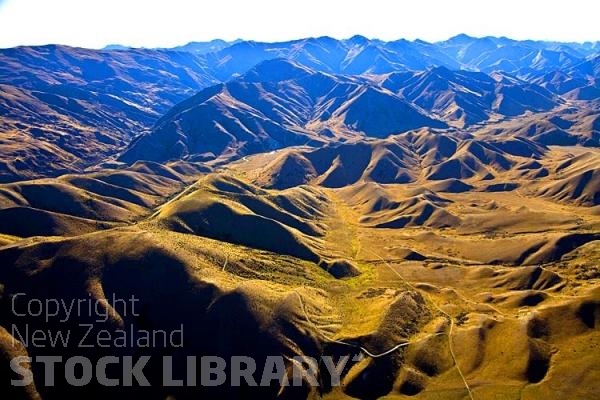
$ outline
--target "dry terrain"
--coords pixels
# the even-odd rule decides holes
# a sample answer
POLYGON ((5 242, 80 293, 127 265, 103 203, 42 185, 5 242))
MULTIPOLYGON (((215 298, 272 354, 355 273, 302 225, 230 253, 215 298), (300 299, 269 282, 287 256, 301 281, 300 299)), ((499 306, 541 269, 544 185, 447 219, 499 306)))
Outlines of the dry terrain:
MULTIPOLYGON (((233 42, 194 43, 174 49, 117 49, 99 51, 58 46, 22 47, 0 51, 0 398, 21 400, 96 399, 430 399, 600 399, 600 44, 553 43, 460 35, 443 42, 313 38, 281 43, 233 42), (269 386, 201 386, 169 387, 163 384, 161 356, 172 356, 174 379, 186 377, 186 356, 251 356, 257 361, 257 380, 271 355, 283 355, 289 375, 293 356, 350 358, 339 385, 332 387, 326 367, 318 365, 319 386, 282 386, 274 379, 269 386), (104 356, 152 357, 144 372, 151 386, 70 385, 60 368, 54 385, 46 384, 51 374, 38 362, 30 363, 34 383, 24 387, 11 386, 10 380, 19 378, 9 363, 16 356, 84 356, 95 362, 104 356), (174 331, 183 326, 183 345, 78 347, 79 340, 117 332, 174 331), (47 318, 27 312, 30 300, 97 301, 107 318, 61 313, 47 318), (71 332, 70 343, 36 347, 14 331, 71 332), (113 300, 138 299, 140 313, 134 316, 113 300)), ((118 366, 107 375, 121 377, 118 366)))

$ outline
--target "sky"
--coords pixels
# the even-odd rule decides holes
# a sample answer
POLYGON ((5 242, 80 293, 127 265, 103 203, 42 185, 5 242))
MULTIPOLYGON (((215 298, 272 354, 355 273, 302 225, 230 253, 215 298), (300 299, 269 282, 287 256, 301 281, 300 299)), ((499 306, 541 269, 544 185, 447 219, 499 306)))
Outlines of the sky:
POLYGON ((207 1, 195 0, 0 0, 0 47, 5 48, 20 45, 62 44, 100 49, 108 44, 120 44, 137 47, 171 47, 194 41, 206 41, 217 38, 228 40, 241 39, 273 42, 307 37, 330 36, 341 39, 358 34, 383 40, 416 39, 437 42, 463 32, 478 37, 489 35, 523 39, 570 41, 600 41, 600 9, 595 0, 450 0, 344 0, 211 0, 207 1))

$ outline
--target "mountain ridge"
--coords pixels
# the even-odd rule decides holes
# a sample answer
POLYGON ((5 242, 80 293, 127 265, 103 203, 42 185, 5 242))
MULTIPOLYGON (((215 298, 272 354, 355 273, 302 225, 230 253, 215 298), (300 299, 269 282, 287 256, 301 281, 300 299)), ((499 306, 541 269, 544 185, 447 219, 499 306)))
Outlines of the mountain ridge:
MULTIPOLYGON (((424 114, 433 128, 438 120, 455 127, 465 127, 508 116, 514 116, 529 112, 545 112, 565 101, 595 102, 600 96, 598 47, 591 44, 521 41, 504 38, 475 38, 463 35, 440 42, 398 40, 386 42, 358 36, 342 40, 326 37, 301 39, 277 43, 266 43, 253 41, 207 42, 204 50, 187 48, 93 50, 54 45, 0 49, 0 110, 3 116, 0 129, 6 136, 2 148, 4 156, 0 163, 0 180, 7 181, 57 175, 67 172, 80 172, 124 151, 141 134, 147 132, 177 104, 212 85, 234 81, 281 80, 282 59, 314 72, 303 85, 306 91, 327 83, 328 76, 374 82, 389 74, 386 82, 372 85, 390 89, 410 104, 405 112, 424 114), (476 73, 503 77, 493 90, 483 75, 480 83, 460 84, 457 77, 476 73), (409 89, 403 80, 415 77, 419 73, 432 82, 412 82, 409 89), (256 71, 257 66, 267 67, 271 61, 272 71, 256 71), (431 71, 443 75, 434 79, 431 71)), ((330 105, 323 105, 323 116, 307 127, 313 133, 279 130, 277 137, 298 137, 286 143, 297 144, 300 138, 327 142, 341 133, 324 123, 339 104, 349 100, 339 98, 330 105)), ((414 127, 390 123, 388 127, 364 126, 348 130, 348 126, 357 123, 337 114, 336 125, 347 140, 354 130, 381 136, 396 130, 414 127)), ((210 154, 215 158, 231 140, 212 148, 192 150, 192 154, 210 154)), ((267 138, 257 140, 269 145, 249 144, 256 149, 279 147, 267 138)), ((402 121, 400 102, 396 101, 399 110, 391 116, 402 121)), ((292 112, 279 110, 292 119, 300 117, 292 112)), ((472 74, 468 80, 478 80, 472 74)))

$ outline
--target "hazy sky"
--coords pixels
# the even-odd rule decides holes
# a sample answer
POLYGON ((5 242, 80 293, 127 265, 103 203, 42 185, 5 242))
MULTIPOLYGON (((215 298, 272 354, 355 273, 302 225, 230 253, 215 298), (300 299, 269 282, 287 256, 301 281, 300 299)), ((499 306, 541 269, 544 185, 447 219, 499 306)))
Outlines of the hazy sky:
POLYGON ((321 0, 211 0, 207 1, 189 0, 0 0, 0 47, 55 43, 97 48, 110 43, 150 47, 166 47, 218 38, 229 40, 240 38, 264 41, 278 41, 304 37, 328 35, 338 38, 346 38, 356 34, 387 40, 402 38, 412 39, 419 38, 430 41, 442 40, 462 32, 475 36, 495 35, 516 38, 547 39, 569 41, 600 40, 599 6, 593 5, 597 0, 570 0, 566 1, 546 0, 412 0, 408 1, 390 0, 341 1, 321 0))

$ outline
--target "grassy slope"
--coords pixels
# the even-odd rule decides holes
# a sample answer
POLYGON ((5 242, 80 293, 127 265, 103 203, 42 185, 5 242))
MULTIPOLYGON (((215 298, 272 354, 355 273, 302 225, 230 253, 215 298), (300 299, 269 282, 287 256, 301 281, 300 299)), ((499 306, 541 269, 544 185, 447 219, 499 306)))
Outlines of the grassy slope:
MULTIPOLYGON (((334 339, 356 341, 373 352, 381 352, 403 339, 411 343, 393 354, 388 361, 365 360, 354 365, 346 374, 343 388, 334 389, 326 398, 360 397, 369 388, 391 398, 403 398, 406 394, 418 392, 416 398, 467 398, 468 394, 456 364, 462 372, 475 398, 505 397, 510 398, 592 398, 598 391, 595 368, 600 340, 598 329, 599 278, 596 266, 597 242, 588 243, 562 259, 551 260, 543 268, 510 266, 513 255, 538 242, 544 247, 557 245, 551 238, 573 232, 594 232, 600 224, 599 216, 589 209, 544 198, 532 198, 527 190, 496 193, 443 193, 454 202, 446 208, 461 218, 462 225, 447 228, 415 227, 400 229, 378 229, 361 222, 364 210, 340 189, 311 189, 302 196, 293 191, 285 196, 303 204, 310 198, 323 197, 317 204, 329 204, 309 219, 282 209, 278 217, 297 224, 303 221, 324 229, 324 235, 307 243, 322 255, 351 261, 362 272, 360 276, 337 280, 312 262, 166 229, 152 217, 129 228, 123 227, 68 239, 25 239, 3 235, 0 240, 25 255, 21 262, 37 266, 36 255, 27 251, 48 241, 76 258, 97 259, 90 264, 101 270, 120 255, 120 249, 142 253, 157 247, 176 255, 188 275, 215 285, 224 292, 241 293, 251 302, 261 304, 255 316, 268 319, 273 307, 291 307, 293 312, 284 316, 323 343, 334 339), (415 292, 423 299, 413 325, 406 325, 412 309, 407 306, 415 292), (407 248, 426 256, 425 261, 403 260, 407 248), (113 244, 88 251, 89 244, 110 240, 113 244), (449 336, 457 363, 450 355, 449 336), (491 260, 500 260, 500 265, 486 265, 491 260)), ((151 189, 164 190, 172 200, 162 210, 178 209, 177 203, 196 191, 230 202, 240 201, 239 187, 218 179, 192 187, 180 186, 169 189, 145 175, 133 175, 127 198, 143 189, 146 207, 155 199, 151 189)), ((271 203, 285 192, 272 190, 256 192, 271 203)), ((404 196, 407 188, 385 187, 390 196, 404 196)), ((102 178, 123 186, 125 181, 102 178)), ((0 255, 13 251, 4 246, 0 255)), ((246 185, 244 190, 259 190, 246 185)))

